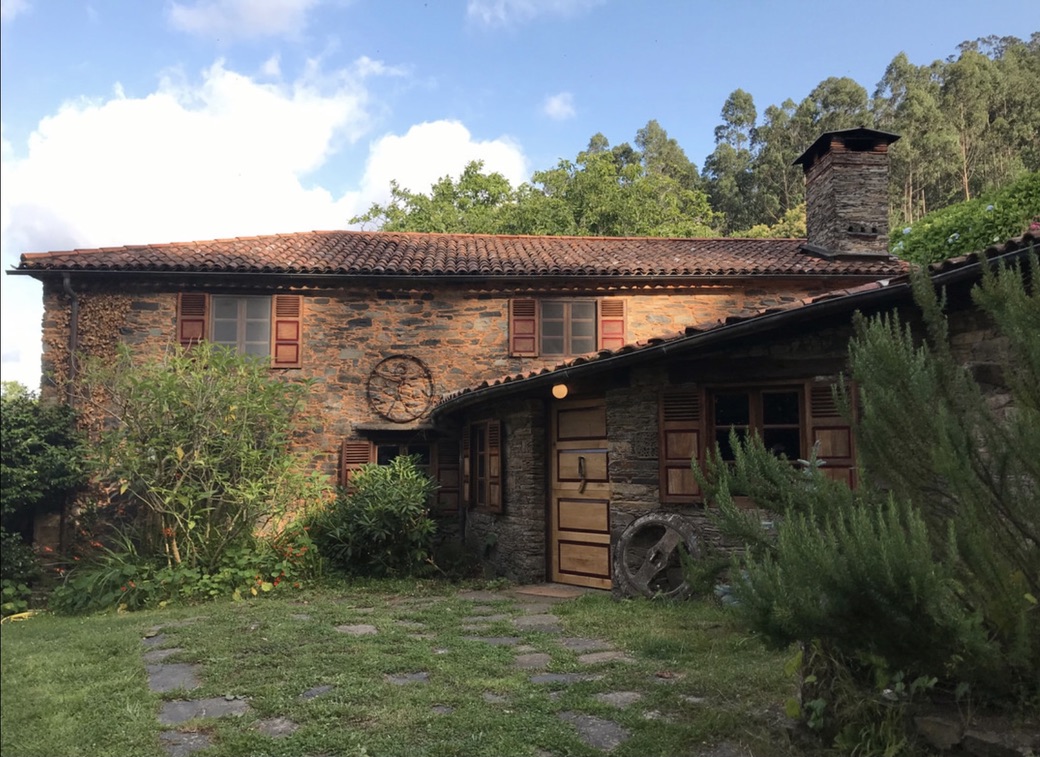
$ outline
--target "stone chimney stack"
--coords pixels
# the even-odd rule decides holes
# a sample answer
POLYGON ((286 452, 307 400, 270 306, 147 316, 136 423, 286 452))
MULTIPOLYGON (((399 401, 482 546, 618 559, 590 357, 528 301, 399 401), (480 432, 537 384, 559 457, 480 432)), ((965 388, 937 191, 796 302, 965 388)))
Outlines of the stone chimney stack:
POLYGON ((824 133, 794 163, 803 166, 806 183, 807 227, 808 247, 815 252, 836 254, 859 253, 888 254, 888 179, 889 167, 888 146, 899 139, 897 135, 861 127, 824 133))

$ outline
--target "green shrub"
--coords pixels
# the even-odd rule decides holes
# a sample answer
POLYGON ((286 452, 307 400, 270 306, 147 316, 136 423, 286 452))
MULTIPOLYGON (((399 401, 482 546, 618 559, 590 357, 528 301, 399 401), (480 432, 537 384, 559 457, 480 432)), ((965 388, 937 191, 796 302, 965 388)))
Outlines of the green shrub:
POLYGON ((384 466, 369 463, 352 474, 349 488, 341 490, 335 502, 325 511, 317 515, 312 523, 312 533, 322 555, 335 566, 350 573, 377 575, 404 575, 419 572, 431 565, 431 549, 436 526, 428 511, 428 504, 436 486, 417 466, 415 458, 401 456, 384 466))
POLYGON ((984 249, 1023 233, 1034 222, 1040 219, 1040 172, 1028 172, 1008 186, 976 199, 952 205, 927 215, 909 227, 893 230, 890 235, 890 251, 905 260, 921 264, 934 262, 984 249))
POLYGON ((43 403, 19 384, 5 381, 0 399, 2 403, 0 445, 0 577, 18 584, 30 584, 39 576, 39 563, 22 533, 30 532, 35 516, 61 511, 69 499, 85 482, 82 445, 75 428, 75 416, 68 406, 55 403, 43 403))
POLYGON ((187 353, 179 348, 154 360, 136 361, 127 349, 111 365, 92 364, 86 374, 87 385, 106 398, 107 430, 103 431, 93 461, 99 482, 111 490, 115 507, 103 502, 101 522, 111 522, 121 506, 132 520, 120 530, 124 541, 132 540, 138 554, 211 576, 223 567, 228 552, 252 542, 255 532, 278 528, 291 520, 291 512, 323 498, 324 478, 317 471, 307 472, 308 460, 292 450, 295 413, 307 394, 307 383, 294 383, 272 374, 267 361, 239 355, 222 347, 203 342, 187 353))

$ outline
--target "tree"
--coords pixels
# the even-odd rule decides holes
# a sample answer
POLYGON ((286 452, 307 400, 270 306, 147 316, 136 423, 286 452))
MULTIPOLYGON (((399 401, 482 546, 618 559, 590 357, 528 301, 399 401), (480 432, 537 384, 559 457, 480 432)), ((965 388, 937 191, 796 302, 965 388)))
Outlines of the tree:
MULTIPOLYGON (((1036 506, 1040 480, 1040 293, 1034 288, 1040 264, 1035 252, 1017 266, 984 272, 983 281, 970 294, 977 307, 989 317, 1003 346, 997 380, 1012 399, 1010 410, 989 400, 968 368, 957 359, 941 299, 927 275, 918 272, 912 286, 924 330, 912 329, 898 313, 858 319, 848 355, 860 406, 855 428, 863 475, 857 491, 824 477, 821 462, 811 458, 802 470, 772 456, 757 437, 745 442, 733 437, 737 460, 732 467, 715 456, 702 480, 708 499, 720 508, 723 532, 740 536, 749 546, 739 573, 731 575, 740 616, 767 641, 780 647, 799 641, 807 652, 803 715, 834 735, 859 738, 895 711, 877 689, 971 691, 976 701, 1029 702, 1040 696, 1040 625, 1036 621, 1040 583, 1040 511, 1036 506), (748 494, 757 506, 778 516, 775 539, 760 528, 760 511, 737 510, 732 494, 748 494)), ((847 397, 845 386, 835 396, 847 397)))
POLYGON ((81 441, 76 429, 74 412, 66 405, 42 402, 19 384, 4 382, 0 418, 2 425, 2 456, 0 460, 0 540, 3 544, 2 579, 26 583, 33 579, 37 570, 35 557, 29 548, 34 520, 37 516, 61 511, 86 482, 81 441))

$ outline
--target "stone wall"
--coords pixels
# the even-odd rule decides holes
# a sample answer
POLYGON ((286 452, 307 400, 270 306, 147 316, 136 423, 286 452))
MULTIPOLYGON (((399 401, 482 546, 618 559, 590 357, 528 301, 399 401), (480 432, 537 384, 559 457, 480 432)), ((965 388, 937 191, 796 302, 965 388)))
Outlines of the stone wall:
POLYGON ((467 547, 480 557, 490 573, 521 583, 543 582, 546 575, 546 472, 547 454, 546 413, 543 401, 530 399, 511 402, 504 405, 492 416, 486 415, 472 420, 498 418, 503 424, 503 454, 504 510, 500 515, 470 509, 465 514, 465 539, 467 547))
MULTIPOLYGON (((509 294, 456 287, 413 290, 326 289, 301 292, 304 296, 303 337, 303 368, 279 371, 289 380, 307 379, 313 382, 298 438, 300 446, 315 452, 330 475, 335 475, 342 439, 359 437, 358 424, 386 423, 368 405, 365 382, 377 362, 392 355, 408 354, 421 360, 431 369, 435 397, 494 378, 558 365, 564 358, 519 358, 508 356, 509 294)), ((74 283, 80 302, 79 345, 84 356, 111 357, 120 341, 130 345, 141 357, 171 348, 176 342, 177 293, 124 285, 117 290, 74 283)), ((787 302, 818 292, 819 281, 792 281, 749 288, 706 286, 685 290, 603 293, 626 298, 629 342, 676 334, 692 323, 702 323, 787 302)), ((64 397, 68 360, 69 300, 58 285, 47 285, 44 295, 44 395, 64 397)))

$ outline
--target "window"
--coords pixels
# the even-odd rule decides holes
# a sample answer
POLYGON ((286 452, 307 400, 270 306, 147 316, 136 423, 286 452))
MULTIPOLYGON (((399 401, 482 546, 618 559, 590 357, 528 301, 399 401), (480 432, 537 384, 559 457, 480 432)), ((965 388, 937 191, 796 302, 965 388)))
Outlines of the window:
POLYGON ((790 461, 801 458, 801 388, 786 388, 784 389, 724 391, 714 393, 712 403, 714 440, 718 444, 723 460, 731 460, 735 457, 729 440, 732 429, 740 439, 745 439, 752 430, 760 435, 766 448, 777 455, 785 455, 790 461))
POLYGON ((733 460, 733 452, 729 440, 731 428, 741 439, 753 432, 758 434, 767 448, 792 460, 807 458, 813 445, 818 445, 818 456, 825 464, 822 470, 829 477, 856 485, 854 438, 850 426, 842 415, 829 378, 778 386, 701 388, 692 386, 670 388, 662 392, 659 401, 659 492, 662 503, 697 503, 701 494, 690 463, 703 466, 705 454, 718 443, 723 459, 733 460))
POLYGON ((601 299, 585 298, 581 299, 517 299, 510 302, 510 353, 515 356, 571 356, 621 348, 625 343, 626 310, 625 300, 621 298, 609 298, 601 299))
POLYGON ((464 429, 462 443, 462 499, 467 506, 498 513, 503 509, 501 469, 501 424, 497 419, 470 424, 464 429))
POLYGON ((212 314, 210 339, 215 343, 236 349, 239 353, 258 356, 270 355, 270 324, 271 312, 270 299, 266 297, 246 296, 220 296, 214 295, 211 299, 212 314))
POLYGON ((441 515, 457 512, 459 501, 459 444, 456 440, 443 439, 434 443, 426 442, 415 443, 390 441, 344 440, 340 451, 340 485, 347 485, 353 471, 368 463, 374 462, 380 465, 387 465, 397 457, 407 455, 418 457, 418 467, 437 482, 439 487, 435 493, 431 508, 441 515))
POLYGON ((178 340, 185 349, 206 338, 245 354, 271 357, 273 368, 302 368, 302 326, 303 298, 299 295, 276 294, 272 296, 244 295, 225 295, 201 293, 181 293, 178 298, 178 317, 177 328, 178 340))

